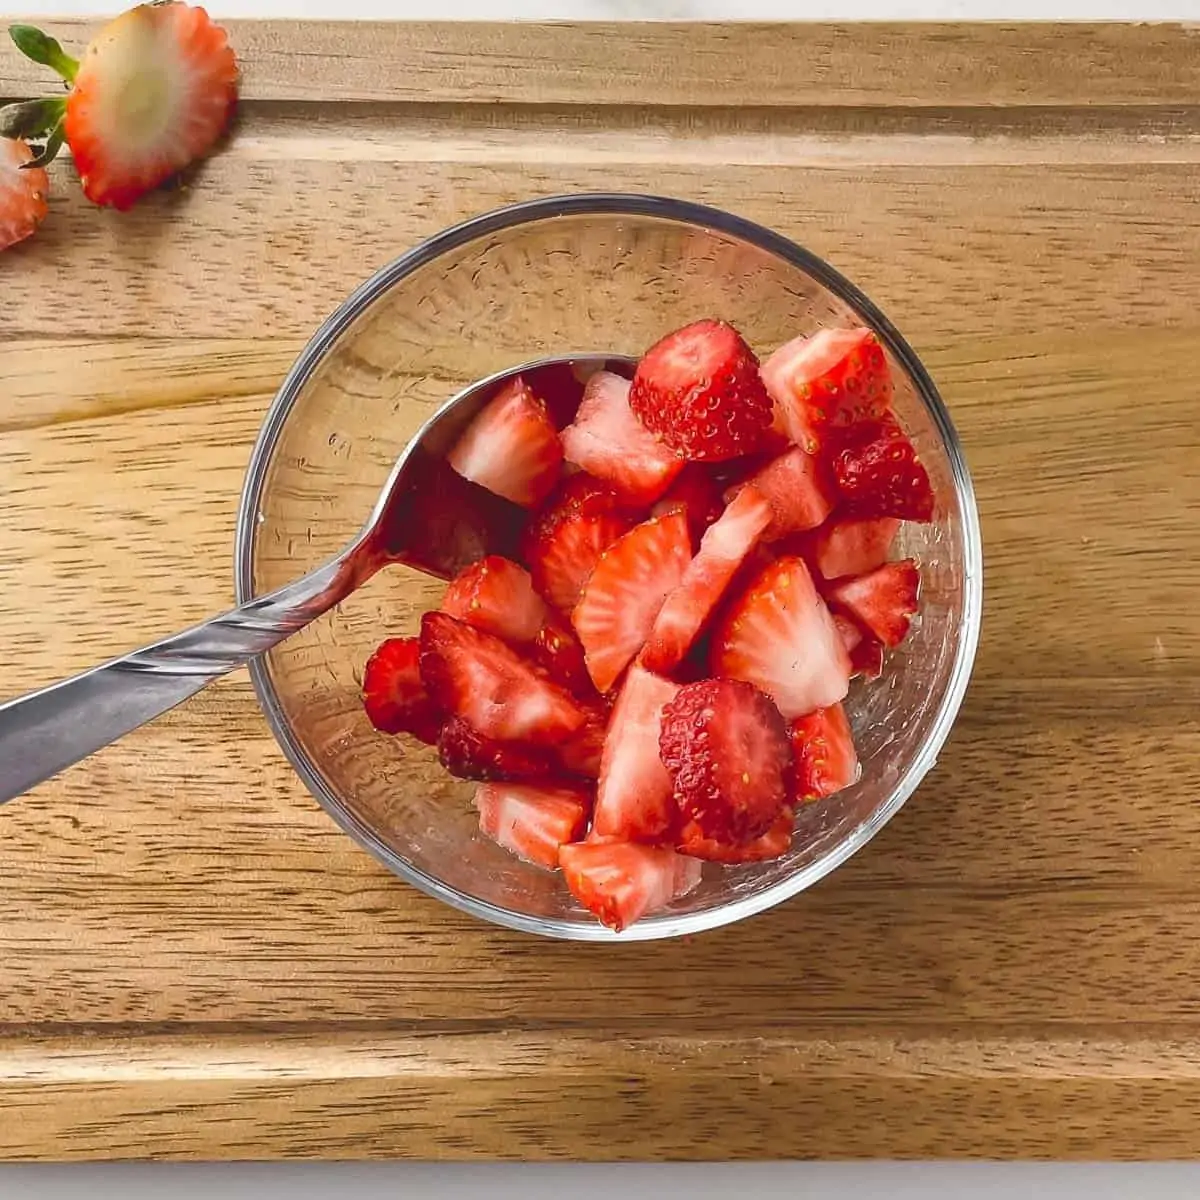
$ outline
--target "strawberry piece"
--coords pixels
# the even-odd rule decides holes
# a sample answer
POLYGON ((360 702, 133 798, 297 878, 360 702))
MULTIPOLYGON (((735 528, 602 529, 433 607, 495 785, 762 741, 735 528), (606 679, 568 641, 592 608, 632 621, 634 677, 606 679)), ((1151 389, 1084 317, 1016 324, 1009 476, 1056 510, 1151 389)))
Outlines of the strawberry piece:
POLYGON ((672 779, 673 798, 684 820, 694 822, 705 837, 735 844, 749 842, 766 833, 787 804, 786 778, 793 768, 785 721, 771 700, 751 684, 729 679, 711 679, 685 685, 663 709, 659 747, 661 759, 672 779))
POLYGON ((563 428, 572 421, 583 395, 584 385, 570 362, 562 361, 545 364, 525 374, 525 378, 530 388, 543 402, 552 420, 559 429, 563 428))
POLYGON ((561 471, 562 450, 557 431, 542 402, 519 376, 506 384, 472 421, 447 456, 450 464, 460 475, 523 507, 533 507, 541 503, 557 483, 561 471))
POLYGON ((212 22, 205 9, 172 2, 139 5, 106 25, 90 44, 79 65, 65 108, 65 132, 86 197, 93 202, 123 210, 212 150, 232 119, 237 97, 238 66, 224 30, 212 22))
POLYGON ((587 670, 583 648, 565 620, 551 612, 538 631, 529 649, 531 656, 551 677, 578 697, 591 699, 597 695, 587 670))
POLYGON ((638 363, 628 403, 642 424, 678 456, 689 461, 721 461, 757 451, 771 425, 773 409, 758 370, 758 360, 739 333, 725 322, 710 319, 696 322, 667 335, 648 350, 638 363))
POLYGON ((790 807, 785 807, 765 833, 750 842, 734 843, 707 837, 696 822, 685 822, 677 838, 677 848, 681 854, 701 860, 730 864, 739 864, 762 861, 780 857, 790 851, 793 834, 794 813, 790 807))
POLYGON ((587 842, 580 844, 563 845, 558 857, 567 886, 573 896, 605 925, 619 933, 642 917, 666 906, 679 894, 684 894, 700 881, 695 866, 683 863, 673 849, 624 843, 587 842))
POLYGON ((875 679, 881 676, 885 652, 882 643, 872 637, 865 637, 850 651, 851 673, 869 679, 875 679))
POLYGON ((598 704, 587 709, 587 717, 580 729, 557 746, 557 756, 561 767, 570 773, 592 779, 598 779, 600 774, 610 712, 604 706, 598 704))
POLYGON ((634 527, 603 552, 583 590, 571 619, 585 651, 587 668, 598 691, 608 691, 631 660, 642 649, 666 597, 680 583, 692 555, 686 518, 678 512, 659 518, 653 518, 634 527))
POLYGON ((517 643, 529 642, 535 639, 550 615, 545 603, 535 591, 529 573, 521 566, 501 556, 491 555, 465 569, 451 583, 442 601, 441 610, 480 629, 517 643))
POLYGON ((541 670, 522 657, 503 640, 440 612, 425 612, 421 625, 420 673, 431 696, 444 711, 463 718, 486 739, 553 744, 578 730, 587 718, 584 709, 565 689, 549 680, 541 670))
POLYGON ((629 671, 613 711, 603 749, 593 826, 596 837, 656 842, 668 833, 675 819, 671 780, 659 754, 662 709, 678 692, 678 686, 634 664, 629 671))
POLYGON ((848 654, 852 656, 855 650, 864 641, 864 633, 856 623, 848 617, 840 613, 834 612, 832 618, 839 635, 848 654))
POLYGON ((894 517, 872 518, 842 517, 827 522, 813 534, 806 558, 826 581, 866 573, 885 563, 901 521, 894 517))
POLYGON ((886 647, 897 646, 908 633, 912 616, 918 609, 919 571, 914 560, 908 559, 888 564, 864 575, 841 580, 827 590, 827 599, 850 615, 886 647))
POLYGON ((721 515, 725 507, 725 501, 711 471, 699 465, 688 463, 663 497, 651 508, 651 516, 663 516, 673 512, 682 512, 687 519, 693 545, 698 545, 704 533, 721 515))
POLYGON ((748 480, 770 504, 774 518, 763 540, 772 541, 791 533, 815 528, 825 521, 834 507, 838 495, 826 468, 816 457, 798 448, 793 448, 768 463, 748 480))
POLYGON ((34 153, 26 142, 0 136, 0 252, 32 235, 47 215, 48 209, 49 179, 46 171, 40 167, 25 167, 34 157, 34 153))
POLYGON ((566 459, 611 485, 627 503, 638 506, 649 505, 662 496, 682 469, 683 463, 639 422, 629 405, 630 382, 610 372, 601 371, 588 380, 574 423, 562 431, 561 440, 566 459))
POLYGON ((762 379, 776 407, 777 422, 796 446, 815 452, 827 428, 847 425, 860 420, 881 418, 890 408, 894 388, 884 353, 874 333, 864 328, 847 329, 822 329, 810 337, 799 336, 775 351, 762 366, 762 379))
POLYGON ((557 869, 561 847, 583 838, 591 805, 587 793, 579 789, 557 786, 553 787, 495 783, 485 783, 477 789, 473 802, 479 814, 479 827, 484 834, 523 860, 552 869, 557 869))
POLYGON ((850 661, 829 610, 816 590, 807 567, 800 557, 783 557, 765 567, 739 598, 730 605, 713 637, 712 663, 715 674, 752 683, 772 698, 784 717, 789 719, 842 700, 848 690, 850 661))
POLYGON ((383 642, 369 658, 364 669, 362 699, 367 716, 376 729, 391 734, 406 732, 429 744, 437 742, 443 716, 423 684, 420 672, 420 651, 419 638, 390 638, 383 642))
POLYGON ((928 474, 917 458, 914 447, 893 418, 863 422, 842 432, 832 445, 832 471, 847 512, 860 517, 888 517, 924 522, 932 521, 935 500, 928 474))
POLYGON ((461 717, 451 717, 443 725, 437 738, 439 760, 448 773, 458 778, 476 780, 538 780, 557 774, 556 763, 548 751, 514 742, 502 742, 484 737, 461 717))
POLYGON ((793 799, 799 802, 808 802, 824 798, 855 783, 859 776, 859 763, 847 717, 841 703, 814 711, 793 721, 789 729, 794 761, 794 770, 790 788, 793 799))
POLYGON ((698 552, 686 568, 679 584, 666 598, 656 617, 642 655, 642 661, 649 670, 668 673, 681 662, 700 633, 742 563, 772 520, 771 507, 751 485, 740 491, 721 517, 704 535, 698 552))

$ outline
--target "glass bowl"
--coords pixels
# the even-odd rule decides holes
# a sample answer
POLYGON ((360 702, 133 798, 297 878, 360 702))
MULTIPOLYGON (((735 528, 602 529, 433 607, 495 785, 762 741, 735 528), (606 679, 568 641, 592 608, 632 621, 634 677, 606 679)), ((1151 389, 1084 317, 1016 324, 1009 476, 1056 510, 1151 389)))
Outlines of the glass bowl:
POLYGON ((881 679, 854 682, 847 704, 863 766, 861 781, 833 798, 800 809, 793 849, 780 860, 734 868, 706 864, 698 890, 616 936, 575 904, 557 875, 523 864, 479 834, 469 800, 474 785, 449 778, 428 746, 374 732, 360 706, 361 667, 381 638, 415 633, 423 610, 438 606, 444 585, 405 568, 390 567, 332 611, 250 666, 267 721, 296 770, 328 813, 383 864, 420 889, 478 917, 527 932, 579 940, 649 939, 697 933, 761 912, 815 883, 862 846, 896 813, 934 763, 960 707, 975 653, 981 619, 982 553, 973 486, 949 415, 916 355, 875 305, 823 261, 776 233, 721 211, 651 196, 597 194, 536 200, 489 213, 436 235, 371 277, 319 329, 294 366, 270 408, 250 463, 237 526, 236 585, 239 603, 276 588, 330 558, 355 536, 409 438, 443 402, 472 382, 531 360, 574 352, 638 354, 670 329, 709 315, 730 321, 762 355, 794 336, 826 326, 867 325, 875 330, 891 361, 896 385, 895 407, 933 481, 938 508, 932 525, 904 525, 898 550, 922 564, 921 610, 908 639, 888 656, 881 679))

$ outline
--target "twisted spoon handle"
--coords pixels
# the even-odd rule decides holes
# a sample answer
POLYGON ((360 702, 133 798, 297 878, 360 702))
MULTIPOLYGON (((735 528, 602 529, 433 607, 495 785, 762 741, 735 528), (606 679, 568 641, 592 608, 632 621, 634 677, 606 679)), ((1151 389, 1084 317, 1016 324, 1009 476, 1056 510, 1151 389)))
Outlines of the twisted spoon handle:
POLYGON ((351 552, 272 593, 253 600, 207 622, 154 643, 67 680, 0 705, 0 804, 5 803, 185 700, 216 679, 276 645, 342 600, 365 576, 351 552))

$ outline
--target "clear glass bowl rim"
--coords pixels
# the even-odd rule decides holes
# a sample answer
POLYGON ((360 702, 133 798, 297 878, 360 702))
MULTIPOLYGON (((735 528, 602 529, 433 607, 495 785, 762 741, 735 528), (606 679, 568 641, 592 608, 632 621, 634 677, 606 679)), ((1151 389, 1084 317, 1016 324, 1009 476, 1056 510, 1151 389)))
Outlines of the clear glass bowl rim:
POLYGON ((238 605, 254 598, 254 536, 268 464, 296 401, 341 334, 381 296, 412 272, 470 241, 516 226, 564 216, 606 215, 659 218, 719 232, 755 246, 801 269, 861 315, 911 377, 942 438, 950 464, 961 513, 965 554, 963 624, 956 660, 926 741, 885 802, 848 836, 815 861, 766 890, 700 913, 678 914, 668 911, 642 920, 618 936, 597 922, 577 922, 532 916, 487 903, 458 891, 400 858, 326 787, 287 723, 263 657, 250 660, 249 673, 269 727, 300 778, 334 821, 382 864, 419 890, 475 917, 522 932, 563 939, 589 941, 640 941, 695 934, 729 924, 766 910, 812 886, 865 845, 896 814, 935 763, 957 715, 970 678, 981 628, 983 583, 982 543, 974 490, 956 430, 936 387, 913 350, 877 305, 820 257, 768 228, 716 208, 677 199, 644 194, 580 193, 525 201, 487 212, 437 233, 382 268, 361 285, 320 326, 300 354, 271 403, 250 458, 238 514, 235 547, 235 592, 238 605))

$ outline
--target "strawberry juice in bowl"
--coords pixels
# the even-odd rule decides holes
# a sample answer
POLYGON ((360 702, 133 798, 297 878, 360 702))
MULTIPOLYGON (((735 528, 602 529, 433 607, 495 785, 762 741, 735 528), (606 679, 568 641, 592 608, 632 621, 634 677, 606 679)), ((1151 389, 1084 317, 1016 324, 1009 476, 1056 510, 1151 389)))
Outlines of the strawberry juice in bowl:
POLYGON ((296 577, 349 540, 407 442, 450 397, 494 375, 497 394, 450 452, 445 470, 496 497, 523 525, 511 548, 467 566, 452 583, 395 565, 250 668, 272 732, 316 798, 342 827, 399 876, 462 910, 519 930, 572 939, 646 939, 700 932, 764 910, 810 885, 867 842, 915 790, 948 735, 967 684, 980 628, 983 558, 971 481, 950 417, 916 355, 875 306, 824 262, 780 235, 720 211, 659 197, 600 194, 541 199, 490 213, 434 236, 369 279, 315 334, 272 403, 249 468, 238 526, 237 583, 239 603, 296 577))

